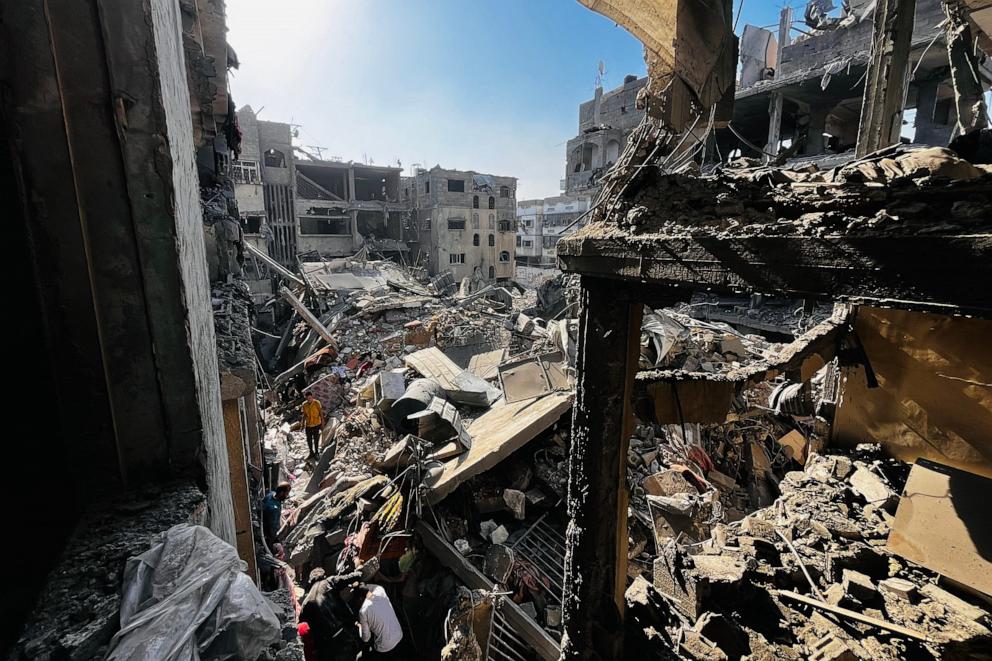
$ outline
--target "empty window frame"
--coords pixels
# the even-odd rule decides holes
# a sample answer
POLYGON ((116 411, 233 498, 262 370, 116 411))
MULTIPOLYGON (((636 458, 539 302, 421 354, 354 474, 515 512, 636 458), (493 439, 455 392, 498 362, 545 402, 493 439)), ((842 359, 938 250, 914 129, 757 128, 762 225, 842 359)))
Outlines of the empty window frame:
POLYGON ((260 215, 247 215, 242 218, 242 223, 243 231, 247 234, 260 234, 262 223, 264 217, 260 215))
POLYGON ((500 186, 500 197, 505 198, 509 198, 510 196, 510 190, 509 186, 500 186))
POLYGON ((508 220, 500 220, 498 226, 498 230, 502 232, 507 232, 513 230, 513 225, 512 221, 508 220))
POLYGON ((465 264, 465 253, 453 253, 449 255, 449 264, 465 264))
POLYGON ((478 209, 480 204, 479 197, 478 195, 474 195, 473 198, 473 208, 478 209))
POLYGON ((447 179, 447 188, 448 192, 465 192, 465 181, 460 179, 447 179))
POLYGON ((493 266, 489 266, 488 270, 490 279, 494 279, 495 277, 495 267, 493 266))
POLYGON ((488 238, 488 245, 492 247, 496 246, 495 245, 495 235, 489 233, 488 238))
POLYGON ((489 196, 488 201, 488 208, 491 209, 495 209, 496 204, 496 200, 494 196, 489 196))
POLYGON ((478 233, 477 233, 473 235, 473 246, 479 246, 480 244, 480 238, 478 233))
POLYGON ((466 226, 466 220, 463 218, 449 218, 447 221, 448 230, 464 230, 466 226))
POLYGON ((510 252, 505 250, 500 252, 499 257, 499 261, 502 262, 509 262, 510 260, 510 252))
POLYGON ((283 152, 273 149, 269 149, 264 154, 264 163, 266 167, 281 168, 286 168, 286 158, 283 152))
POLYGON ((424 187, 425 191, 424 189, 425 194, 429 194, 430 192, 430 183, 429 181, 425 181, 424 187))

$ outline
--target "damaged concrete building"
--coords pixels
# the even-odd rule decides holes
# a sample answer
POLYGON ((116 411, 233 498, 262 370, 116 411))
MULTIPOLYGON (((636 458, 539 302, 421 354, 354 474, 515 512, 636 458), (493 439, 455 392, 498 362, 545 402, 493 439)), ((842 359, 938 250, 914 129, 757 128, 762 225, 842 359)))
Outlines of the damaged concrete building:
MULTIPOLYGON (((913 51, 913 0, 878 1, 855 152, 836 163, 783 165, 772 153, 715 164, 706 155, 715 134, 732 126, 738 48, 731 2, 580 0, 630 30, 643 43, 650 77, 636 84, 643 115, 596 176, 601 192, 585 210, 566 208, 588 193, 539 205, 578 227, 555 246, 562 273, 528 289, 514 281, 516 179, 434 167, 405 180, 397 169, 310 158, 292 147, 292 127, 235 110, 226 75, 239 61, 227 43, 222 0, 58 3, 25 0, 2 4, 1 180, 16 194, 0 198, 15 231, 16 300, 25 364, 17 365, 10 484, 20 580, 7 583, 3 601, 13 659, 241 658, 260 661, 355 658, 363 646, 354 610, 357 581, 387 598, 402 635, 388 651, 401 658, 484 659, 989 659, 992 646, 992 548, 984 505, 992 491, 990 322, 992 139, 973 87, 989 41, 981 28, 985 3, 945 3, 946 50, 958 123, 948 144, 929 148, 897 144, 913 51)), ((814 37, 854 27, 827 15, 814 37)))
POLYGON ((367 244, 377 253, 397 257, 408 251, 405 232, 410 203, 400 198, 400 182, 401 168, 358 164, 353 162, 327 161, 310 158, 298 158, 295 163, 295 205, 299 228, 298 246, 300 253, 314 253, 324 257, 337 257, 354 254, 367 244))
POLYGON ((446 170, 436 166, 430 170, 422 169, 403 183, 405 193, 413 203, 420 255, 416 262, 425 261, 430 275, 450 271, 456 282, 468 278, 475 280, 503 282, 513 277, 516 245, 516 178, 466 171, 446 170))
POLYGON ((562 195, 539 199, 518 201, 516 215, 517 221, 516 256, 522 263, 553 267, 556 263, 556 245, 561 236, 577 228, 584 213, 590 208, 591 200, 590 195, 562 195))

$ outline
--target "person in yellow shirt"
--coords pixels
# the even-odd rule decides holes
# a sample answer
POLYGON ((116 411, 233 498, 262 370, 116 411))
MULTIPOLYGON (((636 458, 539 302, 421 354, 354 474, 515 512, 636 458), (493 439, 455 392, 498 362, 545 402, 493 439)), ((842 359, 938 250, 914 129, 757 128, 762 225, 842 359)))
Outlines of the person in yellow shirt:
POLYGON ((316 456, 319 452, 320 448, 321 432, 324 422, 324 416, 321 403, 315 398, 312 392, 306 392, 306 401, 302 404, 301 409, 307 441, 311 456, 316 456))

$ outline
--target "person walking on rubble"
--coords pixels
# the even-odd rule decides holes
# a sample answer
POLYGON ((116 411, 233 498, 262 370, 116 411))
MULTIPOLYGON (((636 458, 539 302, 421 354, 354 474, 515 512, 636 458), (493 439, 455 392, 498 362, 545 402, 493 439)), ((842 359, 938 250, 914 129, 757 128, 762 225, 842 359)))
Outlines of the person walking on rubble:
POLYGON ((311 456, 317 456, 320 450, 321 433, 324 423, 324 415, 321 404, 314 396, 312 392, 306 392, 306 401, 302 404, 301 409, 309 451, 311 456))
POLYGON ((268 492, 262 501, 262 524, 264 540, 270 551, 279 543, 278 533, 282 522, 282 503, 290 496, 291 484, 282 481, 273 491, 268 492))

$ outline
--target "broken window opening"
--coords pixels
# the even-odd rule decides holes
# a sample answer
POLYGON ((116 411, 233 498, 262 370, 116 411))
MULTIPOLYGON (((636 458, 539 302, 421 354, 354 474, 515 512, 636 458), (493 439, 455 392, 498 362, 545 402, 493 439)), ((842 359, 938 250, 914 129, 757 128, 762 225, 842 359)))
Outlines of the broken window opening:
POLYGON ((261 232, 261 228, 264 217, 260 215, 247 215, 242 218, 243 230, 246 234, 258 234, 261 232))
POLYGON ((448 230, 464 230, 466 225, 465 219, 461 218, 449 218, 447 224, 448 230))
POLYGON ((286 168, 286 157, 283 152, 273 149, 269 149, 264 154, 264 163, 266 167, 281 168, 286 168))
POLYGON ((509 186, 500 186, 500 197, 505 198, 509 198, 510 196, 510 190, 509 186))
POLYGON ((491 196, 489 196, 488 201, 488 208, 491 209, 495 209, 495 197, 491 196))
POLYGON ((493 266, 489 266, 488 270, 489 276, 487 276, 491 279, 495 279, 495 267, 493 266))
POLYGON ((509 251, 500 251, 499 260, 501 262, 509 262, 510 260, 510 255, 509 251))
POLYGON ((424 186, 424 190, 425 194, 429 194, 430 192, 430 182, 426 181, 424 186))
POLYGON ((448 192, 465 192, 465 181, 457 179, 447 179, 447 188, 448 192))
POLYGON ((453 253, 449 255, 449 264, 465 264, 465 253, 453 253))
POLYGON ((338 216, 336 217, 303 217, 299 218, 300 235, 351 235, 350 226, 350 218, 347 216, 338 216))
POLYGON ((504 232, 512 231, 513 229, 512 221, 508 220, 500 220, 498 228, 499 231, 504 232))
POLYGON ((473 198, 473 208, 478 209, 480 204, 478 195, 474 195, 473 198))
POLYGON ((477 233, 473 235, 473 245, 475 246, 479 246, 480 244, 480 238, 478 233, 477 233))
POLYGON ((489 233, 488 238, 488 245, 492 247, 496 246, 495 245, 495 235, 489 233))

